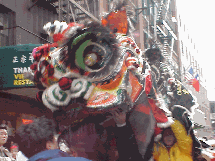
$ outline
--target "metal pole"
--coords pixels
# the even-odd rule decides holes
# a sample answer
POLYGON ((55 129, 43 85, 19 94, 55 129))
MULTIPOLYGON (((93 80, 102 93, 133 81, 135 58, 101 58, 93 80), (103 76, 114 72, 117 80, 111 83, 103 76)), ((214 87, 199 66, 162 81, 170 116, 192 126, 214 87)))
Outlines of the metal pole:
POLYGON ((74 13, 71 5, 69 4, 68 4, 70 8, 71 13, 73 18, 73 20, 76 24, 76 21, 74 13))
POLYGON ((49 43, 53 43, 49 41, 34 33, 20 26, 13 26, 15 27, 7 28, 3 29, 3 30, 17 28, 18 27, 22 29, 35 36, 49 43))
POLYGON ((153 5, 154 11, 154 40, 157 44, 157 8, 155 4, 153 5))
MULTIPOLYGON (((137 16, 139 16, 139 34, 140 32, 139 40, 140 44, 140 48, 143 52, 145 50, 144 47, 144 43, 147 43, 145 42, 144 41, 144 31, 143 30, 145 26, 144 25, 143 18, 143 14, 141 13, 137 16)), ((142 0, 138 0, 138 6, 143 6, 143 4, 142 0)))
POLYGON ((61 0, 58 0, 58 3, 59 15, 58 14, 59 18, 58 18, 60 22, 61 20, 61 0))
POLYGON ((69 1, 67 0, 67 23, 70 23, 70 17, 69 12, 70 8, 69 1))

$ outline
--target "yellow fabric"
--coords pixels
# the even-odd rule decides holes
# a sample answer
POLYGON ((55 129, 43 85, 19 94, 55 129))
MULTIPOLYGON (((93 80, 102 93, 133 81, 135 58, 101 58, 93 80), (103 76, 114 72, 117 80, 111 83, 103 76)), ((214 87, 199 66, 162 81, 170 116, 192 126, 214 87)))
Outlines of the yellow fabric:
POLYGON ((177 120, 175 120, 175 121, 171 126, 173 132, 177 140, 177 142, 171 147, 169 151, 167 149, 164 145, 160 142, 154 144, 154 150, 153 154, 154 158, 155 161, 192 161, 192 139, 190 135, 187 135, 187 133, 183 125, 177 120))

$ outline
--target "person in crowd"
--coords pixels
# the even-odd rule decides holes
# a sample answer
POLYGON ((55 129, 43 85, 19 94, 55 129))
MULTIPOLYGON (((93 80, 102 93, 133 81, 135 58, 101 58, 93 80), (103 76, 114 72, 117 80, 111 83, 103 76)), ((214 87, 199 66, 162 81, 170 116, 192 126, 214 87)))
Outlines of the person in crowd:
POLYGON ((16 159, 17 154, 19 151, 19 149, 18 144, 14 143, 12 145, 11 143, 10 151, 13 158, 14 159, 16 159))
POLYGON ((29 159, 29 161, 39 161, 48 160, 52 161, 57 160, 85 161, 89 161, 90 160, 84 158, 78 157, 70 157, 67 153, 60 150, 59 148, 57 138, 58 140, 58 136, 56 132, 56 127, 54 121, 51 119, 49 119, 44 116, 38 118, 34 118, 32 123, 26 124, 22 124, 17 130, 17 138, 20 142, 19 144, 18 142, 19 148, 29 159))
POLYGON ((7 141, 8 137, 7 128, 8 127, 0 125, 0 160, 5 160, 9 161, 13 160, 12 156, 8 149, 4 147, 4 145, 7 141))
POLYGON ((15 131, 15 130, 12 125, 10 121, 7 121, 7 127, 8 135, 14 137, 15 131))
POLYGON ((147 149, 144 160, 142 157, 138 152, 138 149, 135 137, 133 132, 132 127, 127 119, 128 117, 126 116, 130 114, 128 112, 127 115, 125 111, 116 110, 111 112, 113 118, 116 124, 115 129, 114 127, 114 132, 116 139, 117 147, 119 155, 119 161, 144 161, 149 161, 153 158, 152 155, 153 150, 154 138, 152 137, 147 149))
MULTIPOLYGON (((145 160, 152 160, 152 154, 155 161, 160 161, 173 160, 177 161, 181 160, 186 161, 193 160, 193 139, 192 134, 191 136, 192 130, 192 124, 187 116, 186 109, 181 106, 175 106, 172 109, 172 114, 175 119, 174 124, 171 125, 171 127, 163 129, 161 141, 154 143, 154 138, 152 138, 147 151, 145 160)), ((124 160, 122 161, 133 160, 141 160, 141 156, 139 156, 133 152, 137 151, 135 145, 135 141, 136 140, 132 139, 133 133, 128 121, 126 121, 126 112, 113 111, 112 116, 116 123, 115 135, 116 135, 117 146, 119 153, 119 161, 124 160), (131 154, 131 149, 133 150, 131 154)), ((201 153, 194 160, 203 160, 201 153)))
POLYGON ((173 124, 169 127, 162 130, 162 136, 161 140, 154 144, 154 150, 153 154, 154 158, 155 161, 164 161, 168 160, 173 161, 182 161, 180 160, 187 161, 192 161, 193 159, 193 155, 192 151, 193 143, 192 137, 190 133, 191 130, 187 131, 186 128, 190 127, 189 129, 193 128, 192 127, 192 123, 187 119, 186 114, 186 109, 181 106, 175 106, 170 110, 172 111, 172 115, 175 119, 173 124))
POLYGON ((1 126, 3 127, 7 127, 7 126, 6 122, 7 124, 6 120, 2 120, 2 122, 1 126))
POLYGON ((184 127, 183 126, 178 120, 175 120, 173 124, 172 123, 171 128, 167 128, 163 130, 162 137, 161 141, 160 141, 157 143, 155 143, 153 156, 155 161, 163 161, 167 160, 176 161, 182 161, 180 160, 187 161, 192 161, 192 140, 191 136, 187 135, 187 134, 184 127))

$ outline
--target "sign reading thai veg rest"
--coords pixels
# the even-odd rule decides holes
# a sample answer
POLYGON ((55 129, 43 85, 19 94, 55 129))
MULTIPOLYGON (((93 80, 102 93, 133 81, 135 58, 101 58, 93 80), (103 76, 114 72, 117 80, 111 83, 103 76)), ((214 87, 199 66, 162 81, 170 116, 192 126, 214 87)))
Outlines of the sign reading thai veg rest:
POLYGON ((31 80, 24 78, 24 73, 27 72, 31 72, 30 65, 33 63, 34 59, 32 55, 32 52, 33 48, 40 46, 42 44, 25 44, 23 45, 9 46, 1 47, 0 50, 0 88, 2 89, 14 87, 19 87, 34 86, 34 84, 31 80))

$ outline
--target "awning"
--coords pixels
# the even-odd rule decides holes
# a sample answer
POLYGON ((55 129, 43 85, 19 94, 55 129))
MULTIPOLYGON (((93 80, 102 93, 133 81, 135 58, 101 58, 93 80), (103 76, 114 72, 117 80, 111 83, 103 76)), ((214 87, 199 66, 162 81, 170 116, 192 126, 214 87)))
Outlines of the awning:
POLYGON ((194 129, 204 128, 206 125, 205 117, 205 113, 200 110, 196 108, 195 110, 194 108, 193 122, 194 120, 194 129))
POLYGON ((194 122, 194 126, 193 129, 200 129, 206 127, 202 125, 194 122))

